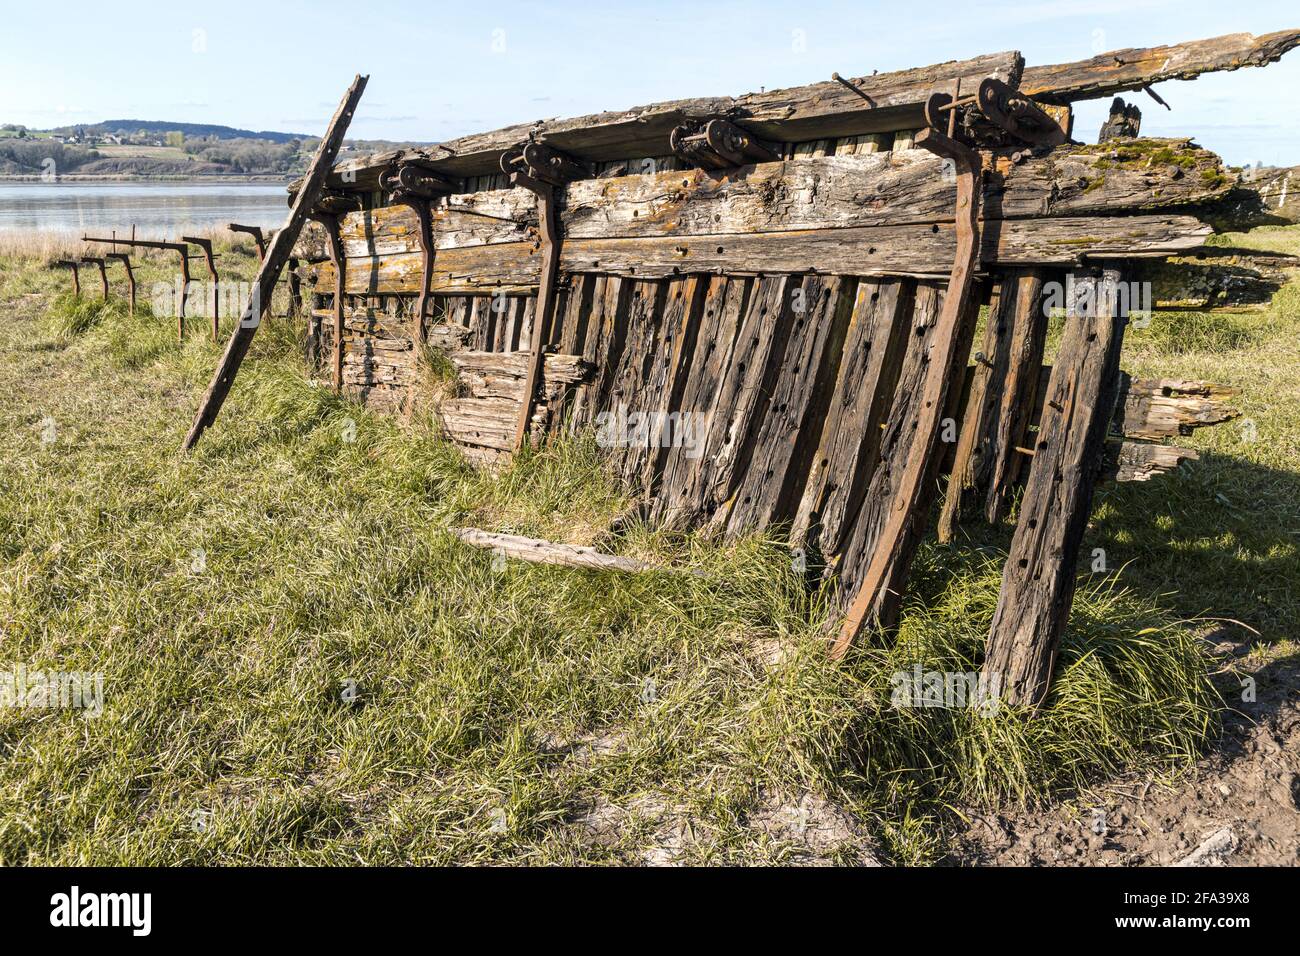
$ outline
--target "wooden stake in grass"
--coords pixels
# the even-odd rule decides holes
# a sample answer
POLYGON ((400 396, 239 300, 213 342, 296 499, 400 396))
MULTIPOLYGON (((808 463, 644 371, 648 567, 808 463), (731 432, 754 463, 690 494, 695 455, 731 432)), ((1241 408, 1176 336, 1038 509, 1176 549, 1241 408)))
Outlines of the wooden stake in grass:
POLYGON ((252 295, 232 335, 183 445, 184 450, 191 450, 219 412, 260 322, 261 302, 269 302, 307 216, 320 193, 326 177, 333 165, 368 78, 358 75, 345 95, 333 117, 284 225, 276 234, 261 265, 252 295))

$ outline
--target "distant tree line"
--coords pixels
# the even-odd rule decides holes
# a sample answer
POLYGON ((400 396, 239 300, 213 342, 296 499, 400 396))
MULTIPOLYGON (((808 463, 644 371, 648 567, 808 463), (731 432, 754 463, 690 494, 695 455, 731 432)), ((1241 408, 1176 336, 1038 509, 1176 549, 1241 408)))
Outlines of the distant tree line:
POLYGON ((40 173, 48 169, 47 159, 53 161, 56 172, 66 172, 102 157, 96 150, 75 146, 68 146, 51 140, 20 138, 0 138, 0 165, 7 161, 19 167, 25 172, 40 173))
POLYGON ((229 167, 233 172, 243 174, 285 174, 297 172, 302 165, 300 158, 302 152, 301 141, 295 140, 284 143, 276 143, 266 140, 242 138, 225 139, 210 136, 197 138, 186 138, 181 148, 187 153, 201 160, 229 167))

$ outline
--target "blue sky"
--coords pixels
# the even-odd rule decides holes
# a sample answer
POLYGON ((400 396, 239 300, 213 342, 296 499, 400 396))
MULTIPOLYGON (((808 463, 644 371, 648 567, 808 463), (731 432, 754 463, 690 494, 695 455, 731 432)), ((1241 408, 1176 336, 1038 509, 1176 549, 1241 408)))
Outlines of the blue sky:
MULTIPOLYGON (((81 0, 41 3, 6 1, 0 30, 0 120, 38 128, 116 118, 164 119, 319 134, 355 71, 372 77, 351 134, 368 138, 438 140, 515 123, 689 96, 732 94, 828 79, 832 70, 849 75, 896 69, 1018 48, 1032 65, 1083 59, 1101 51, 1243 32, 1261 33, 1300 26, 1300 7, 1294 0, 1235 3, 1168 0, 1068 0, 1024 3, 870 2, 807 0, 796 3, 654 0, 565 3, 302 2, 215 0, 203 4, 81 0)), ((1158 86, 1173 113, 1139 93, 1144 133, 1192 136, 1233 163, 1300 164, 1300 49, 1276 65, 1158 86)), ((1075 136, 1094 139, 1109 100, 1081 104, 1075 136)))

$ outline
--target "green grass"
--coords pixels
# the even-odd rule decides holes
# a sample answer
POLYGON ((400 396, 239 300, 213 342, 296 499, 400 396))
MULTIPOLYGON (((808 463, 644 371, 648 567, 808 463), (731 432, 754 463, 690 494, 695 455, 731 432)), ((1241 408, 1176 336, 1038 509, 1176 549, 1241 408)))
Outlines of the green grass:
MULTIPOLYGON (((941 859, 954 807, 1037 800, 1132 770, 1178 771, 1212 740, 1221 707, 1194 612, 1249 620, 1274 641, 1296 630, 1297 321, 1293 309, 1242 319, 1260 334, 1177 353, 1135 335, 1127 366, 1239 383, 1262 440, 1238 446, 1231 425, 1189 439, 1208 454, 1188 475, 1105 493, 1085 548, 1104 543, 1119 574, 1089 576, 1080 587, 1053 694, 1040 715, 891 707, 891 675, 912 670, 977 670, 998 587, 1006 528, 952 546, 924 545, 897 640, 862 643, 841 666, 825 655, 826 594, 808 593, 782 545, 755 536, 729 545, 634 526, 618 537, 601 533, 628 506, 621 488, 601 473, 594 443, 577 437, 524 456, 498 477, 476 472, 428 427, 371 415, 309 380, 293 329, 280 319, 263 328, 221 418, 190 457, 177 451, 218 354, 201 321, 182 347, 169 320, 59 299, 68 279, 8 257, 0 293, 7 315, 0 334, 0 664, 104 673, 104 715, 0 708, 0 863, 540 863, 633 861, 663 840, 664 820, 690 820, 679 854, 696 863, 788 860, 798 847, 754 825, 764 809, 812 792, 860 817, 872 835, 829 854, 844 863, 869 849, 899 863, 941 859), (662 559, 680 568, 632 576, 498 562, 446 533, 461 523, 583 542, 662 559), (631 814, 596 832, 613 807, 631 814)), ((252 255, 225 248, 225 269, 252 271, 252 255)), ((166 260, 145 261, 141 287, 166 276, 166 260)))

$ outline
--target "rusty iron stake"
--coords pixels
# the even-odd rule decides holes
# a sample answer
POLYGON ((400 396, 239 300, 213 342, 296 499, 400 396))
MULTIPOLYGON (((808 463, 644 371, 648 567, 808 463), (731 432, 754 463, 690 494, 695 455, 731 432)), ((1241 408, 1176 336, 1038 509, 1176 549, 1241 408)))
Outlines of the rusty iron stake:
POLYGON ((129 292, 130 315, 134 317, 136 311, 137 297, 137 288, 129 253, 109 252, 104 258, 112 259, 122 262, 125 268, 129 292))
POLYGON ((102 295, 102 300, 107 301, 109 296, 109 288, 104 258, 97 257, 81 256, 80 262, 87 264, 92 264, 97 266, 101 277, 102 295))
POLYGON ((81 290, 79 278, 79 263, 73 260, 59 260, 53 264, 58 267, 69 269, 72 275, 74 296, 80 298, 81 294, 81 290))
POLYGON ((182 241, 198 246, 202 251, 212 285, 212 334, 214 343, 219 342, 219 280, 212 249, 212 241, 206 238, 190 237, 183 236, 182 241))

